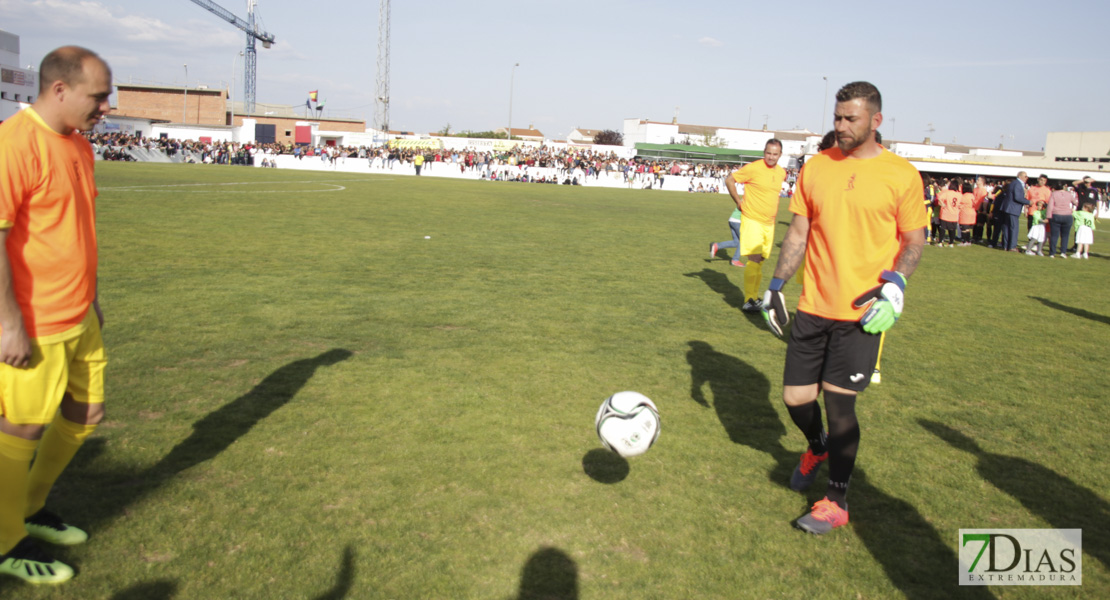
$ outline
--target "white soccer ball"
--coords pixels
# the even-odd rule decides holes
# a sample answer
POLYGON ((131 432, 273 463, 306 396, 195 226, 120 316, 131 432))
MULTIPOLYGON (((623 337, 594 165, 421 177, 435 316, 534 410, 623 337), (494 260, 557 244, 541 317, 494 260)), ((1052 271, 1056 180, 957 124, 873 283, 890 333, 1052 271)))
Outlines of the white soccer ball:
POLYGON ((633 391, 623 391, 612 395, 603 402, 598 411, 595 421, 598 437, 605 447, 626 458, 643 454, 654 444, 660 434, 660 418, 655 404, 648 397, 633 391))

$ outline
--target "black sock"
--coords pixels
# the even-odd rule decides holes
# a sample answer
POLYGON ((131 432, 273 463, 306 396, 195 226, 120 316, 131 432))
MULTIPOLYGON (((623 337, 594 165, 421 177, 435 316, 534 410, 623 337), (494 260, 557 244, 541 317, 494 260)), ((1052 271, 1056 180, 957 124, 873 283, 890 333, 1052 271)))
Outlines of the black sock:
POLYGON ((847 510, 846 495, 851 475, 853 471, 860 437, 860 430, 855 411, 856 395, 824 391, 825 403, 829 425, 828 439, 829 459, 829 480, 827 497, 838 504, 843 509, 847 510))
POLYGON ((812 452, 819 455, 827 452, 826 439, 820 409, 815 401, 796 406, 787 405, 788 411, 793 421, 806 437, 812 452))

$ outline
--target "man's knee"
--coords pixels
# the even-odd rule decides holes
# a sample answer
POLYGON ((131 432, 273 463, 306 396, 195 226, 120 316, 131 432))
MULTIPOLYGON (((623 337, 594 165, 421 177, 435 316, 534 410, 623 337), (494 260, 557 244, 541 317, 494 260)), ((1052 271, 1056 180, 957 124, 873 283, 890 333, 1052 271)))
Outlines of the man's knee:
POLYGON ((5 417, 0 416, 0 432, 19 438, 33 441, 41 439, 45 429, 45 425, 31 424, 22 424, 24 425, 10 423, 5 417))
POLYGON ((747 257, 750 262, 759 263, 763 262, 764 261, 764 257, 759 254, 755 254, 757 255, 750 255, 747 257))
POLYGON ((815 384, 800 386, 784 386, 784 403, 788 406, 798 406, 816 401, 818 394, 818 385, 815 384))

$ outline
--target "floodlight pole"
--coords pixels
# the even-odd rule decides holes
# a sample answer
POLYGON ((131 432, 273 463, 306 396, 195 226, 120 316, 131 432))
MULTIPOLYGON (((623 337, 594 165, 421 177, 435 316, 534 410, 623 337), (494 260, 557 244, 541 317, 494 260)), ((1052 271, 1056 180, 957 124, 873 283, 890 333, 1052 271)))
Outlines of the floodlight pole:
POLYGON ((187 78, 188 80, 187 64, 184 64, 185 78, 184 90, 183 99, 183 118, 182 123, 185 124, 186 122, 187 106, 187 78))
POLYGON ((828 84, 828 79, 826 75, 823 79, 825 82, 825 94, 824 98, 823 109, 822 126, 819 134, 823 136, 825 132, 825 126, 827 115, 827 106, 828 84))
POLYGON ((515 63, 512 68, 510 81, 509 116, 507 135, 507 141, 511 141, 512 105, 515 73, 515 69, 519 67, 519 63, 515 63))

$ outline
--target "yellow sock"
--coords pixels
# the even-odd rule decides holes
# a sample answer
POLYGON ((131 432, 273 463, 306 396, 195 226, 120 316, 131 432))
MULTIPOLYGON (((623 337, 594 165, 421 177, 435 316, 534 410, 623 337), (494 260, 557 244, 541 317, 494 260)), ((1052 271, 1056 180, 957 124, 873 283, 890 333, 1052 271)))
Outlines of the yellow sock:
POLYGON ((27 533, 24 524, 28 468, 38 444, 38 440, 26 440, 0 432, 0 554, 8 553, 27 533))
POLYGON ((97 426, 74 423, 63 418, 59 412, 51 425, 47 429, 39 445, 37 454, 29 473, 25 497, 26 503, 24 516, 29 517, 44 507, 46 498, 58 477, 73 458, 83 442, 97 426))
POLYGON ((749 261, 745 269, 744 282, 745 299, 759 299, 761 296, 760 291, 762 262, 749 261))

